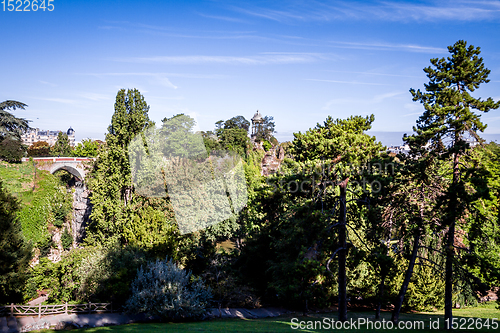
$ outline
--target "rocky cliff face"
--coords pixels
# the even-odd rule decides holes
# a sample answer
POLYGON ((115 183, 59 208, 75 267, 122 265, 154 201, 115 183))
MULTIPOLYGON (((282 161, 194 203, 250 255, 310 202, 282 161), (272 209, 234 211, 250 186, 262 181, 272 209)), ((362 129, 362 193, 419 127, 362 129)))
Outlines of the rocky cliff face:
POLYGON ((276 146, 278 147, 274 147, 267 152, 263 158, 261 165, 262 175, 267 176, 276 172, 279 168, 284 158, 284 149, 280 146, 276 146))
POLYGON ((85 227, 90 219, 89 217, 91 213, 91 205, 89 197, 89 191, 82 182, 78 181, 75 184, 75 190, 73 194, 73 219, 71 228, 73 232, 73 238, 75 243, 81 243, 85 236, 85 227))

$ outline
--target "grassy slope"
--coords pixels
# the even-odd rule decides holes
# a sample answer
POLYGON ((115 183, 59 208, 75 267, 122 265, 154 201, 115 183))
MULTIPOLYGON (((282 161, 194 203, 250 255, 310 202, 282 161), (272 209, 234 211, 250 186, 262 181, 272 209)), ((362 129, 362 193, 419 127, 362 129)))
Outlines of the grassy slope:
MULTIPOLYGON (((124 332, 142 332, 146 333, 161 332, 275 332, 292 332, 296 331, 307 332, 320 332, 320 330, 310 329, 303 330, 291 328, 291 321, 294 315, 289 315, 276 318, 270 318, 254 320, 230 319, 214 320, 186 323, 160 323, 134 324, 119 326, 113 326, 87 329, 76 331, 89 333, 92 332, 115 332, 119 333, 124 332)), ((481 323, 485 323, 486 318, 494 318, 498 318, 497 323, 500 319, 500 311, 495 308, 496 304, 494 302, 475 308, 458 309, 454 311, 455 318, 466 320, 469 318, 483 318, 481 323)), ((439 317, 442 325, 443 319, 443 313, 442 312, 401 314, 400 321, 423 321, 426 327, 424 330, 417 330, 420 332, 438 332, 429 328, 430 319, 434 321, 439 317)), ((388 330, 365 329, 331 329, 322 331, 349 332, 408 332, 409 330, 400 330, 398 329, 388 330)), ((325 318, 336 318, 336 313, 328 313, 326 314, 313 314, 308 317, 298 317, 300 321, 322 320, 325 318)), ((373 320, 374 316, 373 312, 349 312, 349 318, 368 318, 373 320)), ((500 321, 499 328, 495 330, 492 328, 488 329, 474 330, 476 332, 500 332, 500 321)), ((386 321, 390 320, 390 313, 386 312, 381 315, 386 321)), ((56 332, 51 330, 45 330, 42 332, 56 332)), ((460 332, 463 330, 454 330, 454 332, 460 332)))
MULTIPOLYGON (((25 237, 35 243, 48 236, 47 230, 47 223, 51 209, 51 202, 55 200, 54 197, 60 186, 60 180, 56 177, 47 171, 37 169, 35 178, 35 170, 33 164, 28 162, 20 163, 11 163, 0 161, 0 178, 5 188, 13 194, 20 202, 21 209, 18 214, 23 230, 25 237)), ((70 200, 69 195, 66 200, 70 200)))
MULTIPOLYGON (((22 204, 27 204, 31 201, 34 176, 34 168, 32 164, 28 163, 8 163, 0 160, 0 177, 6 189, 19 199, 22 204)), ((37 171, 38 177, 41 173, 37 171)))

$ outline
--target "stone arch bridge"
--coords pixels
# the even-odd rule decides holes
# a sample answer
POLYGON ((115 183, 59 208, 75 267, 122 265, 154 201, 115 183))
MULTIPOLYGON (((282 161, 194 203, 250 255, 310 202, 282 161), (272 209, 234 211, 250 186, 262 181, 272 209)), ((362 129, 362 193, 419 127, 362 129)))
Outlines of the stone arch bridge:
MULTIPOLYGON (((87 173, 87 169, 85 165, 95 160, 95 158, 83 157, 34 157, 33 161, 38 169, 47 170, 52 174, 59 170, 64 170, 70 173, 76 177, 83 182, 85 177, 87 173)), ((25 162, 29 162, 29 158, 23 158, 22 161, 25 162)))
MULTIPOLYGON (((91 208, 92 208, 89 197, 89 190, 87 190, 85 185, 84 180, 88 170, 87 165, 92 163, 96 158, 80 157, 37 157, 33 158, 33 162, 37 169, 42 170, 47 170, 52 174, 59 170, 65 170, 76 177, 75 190, 73 193, 73 218, 71 222, 71 229, 73 234, 73 238, 77 243, 81 243, 85 236, 85 227, 90 221, 91 208)), ((23 158, 22 161, 27 163, 31 163, 29 158, 23 158)))

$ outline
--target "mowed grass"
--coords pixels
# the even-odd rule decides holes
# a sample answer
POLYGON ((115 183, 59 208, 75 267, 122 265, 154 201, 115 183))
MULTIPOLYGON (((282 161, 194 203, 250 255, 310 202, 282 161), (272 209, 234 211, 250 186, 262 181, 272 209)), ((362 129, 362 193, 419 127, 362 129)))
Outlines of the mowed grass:
POLYGON ((21 163, 9 163, 4 161, 0 161, 0 178, 2 181, 5 188, 9 190, 13 194, 19 197, 25 192, 28 192, 32 189, 34 177, 34 167, 31 163, 27 162, 21 163))
MULTIPOLYGON (((181 323, 156 323, 134 324, 119 326, 113 326, 75 330, 75 332, 98 332, 102 333, 109 332, 123 333, 128 332, 139 332, 143 333, 164 332, 252 332, 260 333, 269 332, 326 332, 330 331, 339 332, 408 332, 412 330, 420 332, 436 332, 443 331, 443 311, 429 313, 405 313, 400 315, 400 322, 407 326, 412 324, 413 328, 393 329, 379 329, 374 325, 354 328, 342 329, 323 326, 322 330, 317 323, 316 328, 312 327, 307 328, 308 322, 317 322, 335 324, 336 313, 317 313, 306 316, 295 316, 291 314, 274 318, 246 320, 242 319, 216 319, 197 322, 181 323), (430 328, 430 322, 440 321, 440 330, 430 328), (302 329, 297 325, 302 321, 302 329), (418 329, 415 325, 421 325, 418 329), (292 326, 292 322, 297 323, 292 326)), ((457 309, 453 311, 459 326, 463 323, 462 328, 453 331, 458 332, 470 331, 479 332, 500 332, 500 311, 495 308, 496 304, 492 302, 475 308, 457 309), (479 328, 476 324, 471 326, 471 322, 481 321, 482 324, 489 323, 490 327, 479 328), (492 318, 497 318, 498 327, 496 329, 492 324, 492 318)), ((347 316, 355 322, 360 318, 374 320, 374 312, 349 312, 347 316)), ((383 312, 380 324, 390 321, 391 312, 383 312)), ((51 330, 45 330, 42 332, 56 332, 51 330)))

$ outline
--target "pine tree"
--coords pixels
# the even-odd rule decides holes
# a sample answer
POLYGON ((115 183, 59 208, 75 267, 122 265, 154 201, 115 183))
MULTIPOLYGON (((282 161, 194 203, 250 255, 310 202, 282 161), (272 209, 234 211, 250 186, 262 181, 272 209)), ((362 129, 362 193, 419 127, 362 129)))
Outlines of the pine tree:
POLYGON ((18 118, 6 110, 24 109, 27 105, 21 102, 9 100, 0 103, 0 158, 7 160, 14 161, 20 160, 20 159, 25 153, 27 147, 22 144, 21 136, 25 131, 29 129, 28 120, 22 118, 18 118))
POLYGON ((322 125, 318 123, 316 127, 307 131, 306 133, 294 133, 293 145, 291 149, 292 153, 297 161, 301 161, 318 159, 334 159, 342 155, 342 161, 350 163, 364 163, 384 149, 380 142, 375 142, 376 138, 363 133, 369 130, 375 118, 373 114, 366 117, 356 116, 352 116, 347 119, 334 119, 329 115, 322 125))
POLYGON ((4 138, 8 136, 20 140, 23 133, 30 128, 28 124, 28 120, 22 118, 18 118, 13 115, 6 110, 24 109, 27 105, 21 102, 10 100, 8 100, 0 103, 0 138, 4 138))
POLYGON ((467 195, 461 175, 460 163, 462 158, 470 148, 467 139, 469 135, 480 141, 477 131, 483 132, 486 127, 480 120, 480 116, 472 111, 475 110, 485 112, 496 109, 500 106, 500 102, 495 102, 491 97, 485 100, 473 97, 470 93, 475 91, 481 84, 489 82, 488 77, 490 71, 484 66, 479 47, 467 46, 467 42, 461 40, 448 47, 451 56, 446 58, 434 58, 430 60, 432 66, 423 69, 429 79, 429 83, 425 85, 425 92, 418 90, 410 89, 414 101, 420 101, 424 106, 425 110, 414 128, 416 135, 409 137, 408 142, 416 149, 421 149, 427 144, 434 157, 442 159, 451 159, 452 166, 451 183, 443 200, 443 206, 445 210, 442 225, 447 228, 446 246, 445 291, 445 319, 451 325, 452 316, 453 264, 455 253, 454 245, 457 223, 464 213, 467 195))

